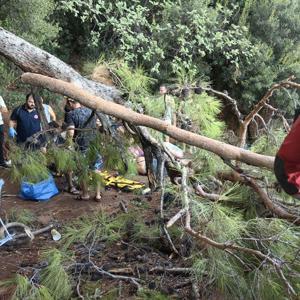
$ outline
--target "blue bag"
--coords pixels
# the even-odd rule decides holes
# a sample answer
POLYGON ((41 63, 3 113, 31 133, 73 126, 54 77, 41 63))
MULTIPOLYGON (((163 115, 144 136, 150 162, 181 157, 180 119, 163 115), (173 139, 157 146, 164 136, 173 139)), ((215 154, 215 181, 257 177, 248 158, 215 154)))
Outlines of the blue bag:
POLYGON ((58 194, 59 192, 57 188, 54 180, 52 176, 49 176, 49 178, 43 181, 36 183, 35 184, 23 181, 21 184, 20 191, 20 195, 23 199, 41 201, 45 201, 58 194))

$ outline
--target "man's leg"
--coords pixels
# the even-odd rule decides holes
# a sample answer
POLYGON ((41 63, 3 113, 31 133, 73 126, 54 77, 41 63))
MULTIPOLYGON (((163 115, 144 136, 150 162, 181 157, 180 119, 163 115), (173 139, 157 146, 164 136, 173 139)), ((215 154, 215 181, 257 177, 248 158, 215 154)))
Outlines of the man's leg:
POLYGON ((4 144, 4 125, 0 125, 0 165, 4 166, 5 165, 4 154, 3 150, 4 144))
MULTIPOLYGON (((96 202, 100 202, 101 200, 101 184, 99 180, 96 180, 96 194, 94 199, 96 202)), ((97 174, 99 171, 95 170, 97 171, 93 171, 97 174)))
POLYGON ((82 195, 79 197, 82 197, 78 200, 89 200, 90 197, 89 194, 88 184, 86 182, 82 182, 82 195))
POLYGON ((68 188, 68 192, 70 192, 70 193, 75 195, 79 195, 80 193, 76 188, 73 183, 72 176, 73 173, 71 172, 69 172, 65 174, 65 176, 67 180, 68 188))

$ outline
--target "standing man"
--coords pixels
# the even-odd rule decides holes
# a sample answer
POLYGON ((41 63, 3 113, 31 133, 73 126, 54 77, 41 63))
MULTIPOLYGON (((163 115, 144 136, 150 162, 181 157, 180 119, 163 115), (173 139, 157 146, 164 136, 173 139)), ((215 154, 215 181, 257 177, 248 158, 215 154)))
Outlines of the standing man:
POLYGON ((30 137, 41 130, 41 125, 39 117, 37 112, 35 108, 35 104, 34 99, 32 94, 28 94, 26 97, 26 103, 14 109, 12 113, 10 118, 9 131, 9 136, 12 138, 16 137, 16 142, 19 144, 26 142, 27 138, 30 137))
MULTIPOLYGON (((84 107, 78 102, 72 99, 68 98, 67 101, 67 105, 70 109, 66 116, 65 120, 67 125, 67 136, 75 141, 76 146, 78 151, 85 155, 88 149, 90 143, 95 137, 96 124, 97 118, 93 114, 92 110, 88 108, 84 107), (85 131, 84 129, 91 129, 85 131)), ((83 181, 82 186, 82 195, 77 200, 87 200, 90 198, 87 183, 83 181)), ((96 190, 96 195, 94 200, 98 202, 101 200, 100 183, 97 183, 96 190)), ((95 172, 99 171, 101 169, 103 162, 100 154, 95 163, 99 163, 99 167, 95 172)))
POLYGON ((3 150, 4 144, 4 125, 2 113, 3 113, 7 112, 7 108, 5 103, 2 97, 0 95, 0 167, 8 168, 9 167, 5 161, 4 156, 3 150))
MULTIPOLYGON (((163 120, 167 122, 168 124, 176 126, 176 106, 175 101, 173 97, 167 94, 168 92, 167 88, 165 85, 161 85, 159 89, 159 93, 163 98, 164 103, 165 107, 165 111, 164 113, 163 120)), ((166 136, 166 142, 169 142, 169 136, 166 136)))

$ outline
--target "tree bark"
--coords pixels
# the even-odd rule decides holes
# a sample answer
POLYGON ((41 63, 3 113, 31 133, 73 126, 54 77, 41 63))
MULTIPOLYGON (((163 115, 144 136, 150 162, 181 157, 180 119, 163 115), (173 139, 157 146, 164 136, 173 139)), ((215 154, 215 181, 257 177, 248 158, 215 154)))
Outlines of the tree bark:
POLYGON ((23 82, 32 85, 45 88, 53 92, 66 95, 77 100, 83 105, 102 112, 103 113, 124 120, 133 124, 149 127, 159 131, 169 136, 178 141, 204 149, 214 153, 223 158, 231 160, 236 160, 255 166, 273 169, 274 157, 257 154, 247 150, 243 149, 218 141, 178 128, 163 121, 150 116, 140 114, 128 109, 121 105, 112 102, 108 102, 100 97, 95 96, 88 92, 73 84, 41 75, 26 73, 21 76, 23 82))
MULTIPOLYGON (((0 27, 0 55, 2 55, 17 65, 24 71, 41 74, 66 81, 65 83, 61 82, 57 84, 49 79, 40 77, 34 85, 45 87, 55 92, 75 98, 88 107, 130 122, 137 125, 141 125, 159 130, 177 140, 189 144, 211 151, 224 158, 238 160, 255 166, 264 167, 271 169, 273 166, 273 157, 260 155, 232 146, 177 128, 162 121, 151 117, 138 114, 114 103, 108 103, 103 100, 116 100, 120 98, 120 93, 117 89, 87 79, 82 76, 72 68, 54 56, 36 47, 22 39, 0 27), (67 83, 73 83, 74 85, 68 85, 67 83), (86 94, 81 88, 88 92, 86 94), (93 95, 102 97, 98 98, 93 95), (49 82, 52 82, 48 87, 49 82), (76 89, 73 91, 69 89, 76 89)), ((30 75, 27 75, 22 78, 30 80, 30 75)), ((32 78, 38 79, 31 74, 32 78)))
MULTIPOLYGON (((67 82, 71 82, 84 89, 107 100, 115 100, 120 99, 121 93, 114 87, 105 85, 88 79, 82 76, 70 66, 51 54, 31 44, 10 32, 0 27, 0 54, 15 64, 23 71, 41 74, 66 81, 67 82)), ((99 114, 99 117, 102 123, 104 130, 109 133, 115 138, 116 134, 110 125, 110 121, 106 115, 99 114)))
POLYGON ((21 38, 6 30, 0 27, 0 55, 5 57, 19 67, 22 71, 36 73, 63 80, 67 82, 71 82, 84 89, 107 100, 112 100, 120 98, 120 93, 116 88, 86 79, 71 67, 56 57, 41 49, 27 42, 21 38))

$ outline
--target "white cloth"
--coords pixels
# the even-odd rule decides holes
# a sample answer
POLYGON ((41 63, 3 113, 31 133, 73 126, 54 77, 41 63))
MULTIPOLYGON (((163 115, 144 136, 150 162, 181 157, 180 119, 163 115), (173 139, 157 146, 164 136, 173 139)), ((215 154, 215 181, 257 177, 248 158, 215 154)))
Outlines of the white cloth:
POLYGON ((49 105, 45 104, 43 104, 45 115, 48 123, 52 122, 51 121, 51 118, 49 109, 49 105))
MULTIPOLYGON (((2 97, 0 95, 0 110, 2 108, 6 108, 6 105, 2 97)), ((3 125, 4 124, 2 114, 0 111, 0 125, 3 125)))

